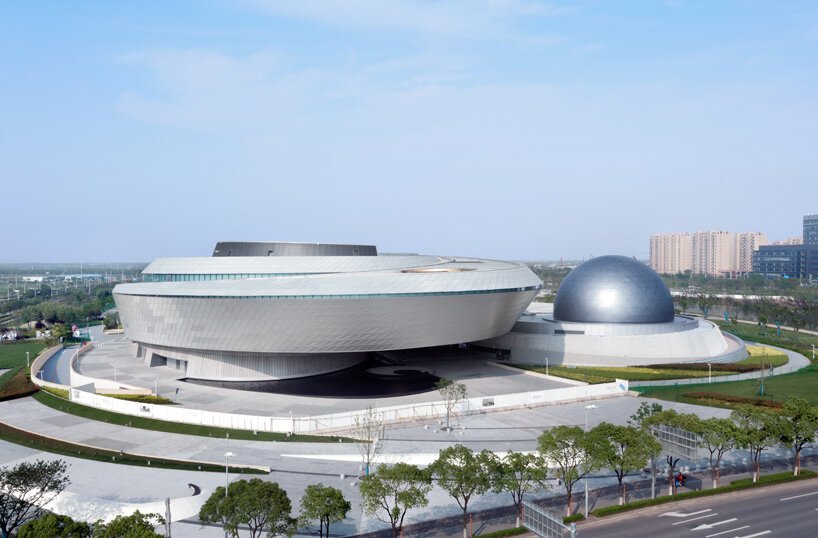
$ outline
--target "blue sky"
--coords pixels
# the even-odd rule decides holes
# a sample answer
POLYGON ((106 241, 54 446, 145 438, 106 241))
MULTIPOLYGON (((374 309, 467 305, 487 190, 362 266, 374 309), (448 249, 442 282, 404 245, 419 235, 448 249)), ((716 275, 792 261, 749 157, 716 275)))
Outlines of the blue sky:
POLYGON ((5 2, 0 5, 0 214, 5 232, 0 248, 0 262, 49 261, 148 261, 158 256, 208 255, 217 240, 274 240, 375 243, 383 251, 455 254, 516 259, 555 259, 614 253, 646 257, 650 233, 710 229, 765 231, 774 240, 799 234, 803 213, 818 213, 818 80, 818 2, 445 0, 441 1, 331 0, 183 2, 5 2))

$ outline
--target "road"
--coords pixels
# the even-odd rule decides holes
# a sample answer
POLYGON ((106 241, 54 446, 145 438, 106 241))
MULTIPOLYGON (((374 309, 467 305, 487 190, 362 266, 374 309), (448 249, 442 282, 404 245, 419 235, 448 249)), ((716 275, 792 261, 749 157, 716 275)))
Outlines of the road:
POLYGON ((812 538, 818 535, 818 480, 807 480, 803 482, 782 485, 664 505, 626 515, 618 516, 609 521, 603 519, 581 526, 578 534, 583 538, 603 537, 608 538, 642 536, 705 538, 752 538, 766 536, 778 536, 792 538, 812 538))

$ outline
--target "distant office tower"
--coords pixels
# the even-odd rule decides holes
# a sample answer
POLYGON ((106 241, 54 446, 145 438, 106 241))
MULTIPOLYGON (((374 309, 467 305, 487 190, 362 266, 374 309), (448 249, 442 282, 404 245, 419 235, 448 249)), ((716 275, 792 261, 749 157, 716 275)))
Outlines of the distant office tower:
POLYGON ((742 232, 735 235, 735 258, 732 270, 738 273, 747 273, 753 271, 753 252, 759 249, 762 246, 770 243, 765 233, 758 232, 742 232))
POLYGON ((813 214, 803 216, 803 244, 807 246, 818 246, 818 214, 813 214))
POLYGON ((674 274, 692 270, 692 236, 688 233, 673 233, 669 234, 655 234, 650 237, 650 267, 659 274, 674 274))
POLYGON ((694 233, 692 238, 693 254, 693 272, 698 274, 719 275, 734 272, 736 240, 734 234, 726 231, 708 231, 694 233))
POLYGON ((783 240, 774 241, 770 244, 774 246, 795 245, 802 245, 802 236, 794 236, 783 240))
POLYGON ((761 246, 753 255, 753 272, 772 277, 810 279, 818 279, 818 214, 803 216, 803 241, 793 241, 799 238, 792 238, 773 245, 761 246))

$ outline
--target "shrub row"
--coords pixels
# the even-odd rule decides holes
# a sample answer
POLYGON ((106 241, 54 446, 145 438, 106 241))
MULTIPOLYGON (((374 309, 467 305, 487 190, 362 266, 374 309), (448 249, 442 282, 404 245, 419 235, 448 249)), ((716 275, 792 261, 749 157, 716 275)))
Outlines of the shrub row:
POLYGON ((728 485, 713 489, 707 489, 681 493, 674 496, 666 496, 635 501, 624 505, 616 505, 599 508, 592 511, 592 515, 596 517, 602 517, 632 510, 674 502, 692 498, 704 497, 770 485, 800 480, 815 478, 818 474, 809 470, 802 470, 800 475, 796 477, 789 472, 770 475, 762 477, 758 483, 752 483, 751 479, 740 479, 728 485))
POLYGON ((169 399, 164 397, 147 394, 100 394, 103 396, 139 403, 163 405, 167 405, 175 403, 169 399))
POLYGON ((687 398, 713 400, 739 404, 750 404, 762 407, 779 408, 783 407, 783 402, 779 401, 774 401, 762 398, 737 396, 717 392, 697 391, 692 392, 685 392, 681 395, 687 398))
POLYGON ((580 513, 578 513, 563 518, 563 522, 564 524, 568 524, 574 522, 582 521, 585 519, 584 514, 580 513))
MULTIPOLYGON (((711 371, 716 372, 746 373, 760 370, 762 366, 758 363, 711 363, 711 371)), ((651 365, 646 368, 664 369, 667 370, 679 370, 700 371, 705 372, 709 371, 707 363, 692 363, 688 364, 673 364, 651 365)))
POLYGON ((530 532, 527 528, 521 526, 517 528, 512 528, 480 534, 474 536, 479 536, 482 538, 501 538, 509 536, 521 535, 530 532))

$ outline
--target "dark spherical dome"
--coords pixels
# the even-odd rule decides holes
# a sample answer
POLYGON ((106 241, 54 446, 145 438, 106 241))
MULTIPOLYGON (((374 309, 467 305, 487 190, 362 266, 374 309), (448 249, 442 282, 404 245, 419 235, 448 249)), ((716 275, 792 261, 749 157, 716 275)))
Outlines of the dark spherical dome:
POLYGON ((667 288, 657 273, 644 264, 632 258, 610 255, 594 258, 581 264, 570 272, 559 287, 554 304, 554 317, 557 321, 600 323, 663 323, 674 321, 673 300, 667 288))

